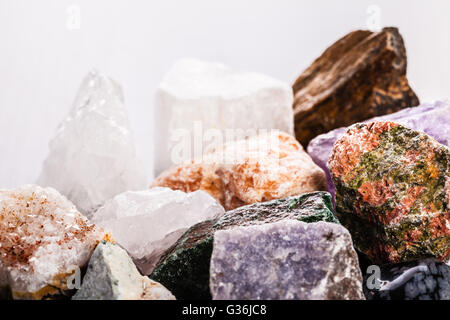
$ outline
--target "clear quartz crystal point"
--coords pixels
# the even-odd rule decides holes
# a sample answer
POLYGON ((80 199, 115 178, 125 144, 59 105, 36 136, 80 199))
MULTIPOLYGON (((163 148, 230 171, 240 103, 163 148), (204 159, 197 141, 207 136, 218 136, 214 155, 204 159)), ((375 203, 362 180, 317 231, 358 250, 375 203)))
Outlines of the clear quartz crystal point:
POLYGON ((48 156, 44 163, 42 171, 38 181, 39 185, 53 187, 69 198, 83 214, 91 218, 91 213, 103 204, 107 200, 124 191, 144 188, 145 180, 137 160, 134 140, 124 105, 123 93, 121 87, 110 78, 94 70, 86 76, 80 88, 72 108, 57 130, 56 136, 50 142, 48 156))

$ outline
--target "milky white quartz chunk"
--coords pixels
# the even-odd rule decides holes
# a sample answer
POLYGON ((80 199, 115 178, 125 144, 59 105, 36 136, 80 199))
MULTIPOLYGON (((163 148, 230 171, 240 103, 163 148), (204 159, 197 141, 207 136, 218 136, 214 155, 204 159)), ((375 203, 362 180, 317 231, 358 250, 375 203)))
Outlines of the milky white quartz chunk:
POLYGON ((191 194, 160 187, 136 192, 125 192, 108 201, 95 213, 93 221, 100 226, 111 232, 115 240, 128 251, 143 274, 150 274, 163 252, 173 245, 186 230, 197 223, 219 217, 224 213, 224 208, 213 199, 210 195, 203 191, 196 191, 191 194))
POLYGON ((38 181, 39 185, 54 187, 72 201, 82 213, 90 217, 92 212, 97 209, 108 199, 124 191, 140 189, 145 185, 137 162, 135 146, 123 100, 123 94, 120 86, 111 79, 95 70, 87 75, 80 88, 72 109, 59 127, 56 135, 49 145, 50 152, 44 163, 42 171, 38 181))
MULTIPOLYGON (((287 84, 262 74, 236 71, 222 64, 207 62, 191 59, 182 59, 175 63, 163 80, 156 92, 155 111, 155 170, 157 175, 174 163, 178 163, 191 157, 177 154, 180 143, 190 144, 192 153, 205 148, 212 142, 212 136, 217 137, 217 130, 225 137, 225 129, 243 129, 246 136, 253 135, 252 131, 259 129, 277 129, 293 135, 293 97, 292 88, 287 84)), ((195 158, 195 153, 190 155, 195 158)))
POLYGON ((0 288, 7 288, 15 299, 39 299, 63 294, 67 289, 67 279, 78 268, 85 266, 97 244, 102 240, 108 240, 109 236, 99 228, 89 222, 85 216, 78 212, 74 205, 54 189, 29 185, 13 190, 0 190, 0 288))

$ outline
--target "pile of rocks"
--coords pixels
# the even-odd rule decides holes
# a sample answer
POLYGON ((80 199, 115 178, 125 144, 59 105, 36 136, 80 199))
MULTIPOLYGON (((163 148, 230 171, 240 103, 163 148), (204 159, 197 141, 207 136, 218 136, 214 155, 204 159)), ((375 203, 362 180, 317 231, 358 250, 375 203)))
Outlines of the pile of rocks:
POLYGON ((377 33, 362 31, 352 32, 331 46, 295 82, 293 87, 261 74, 237 72, 221 64, 185 59, 175 64, 163 81, 156 94, 156 170, 159 174, 148 189, 139 166, 120 85, 97 71, 91 72, 83 82, 73 107, 52 141, 38 183, 11 190, 0 190, 0 298, 24 299, 125 300, 225 299, 450 299, 450 154, 449 143, 450 103, 444 102, 420 105, 406 78, 406 50, 397 28, 387 28, 377 33), (226 139, 231 128, 235 134, 231 140, 226 139))

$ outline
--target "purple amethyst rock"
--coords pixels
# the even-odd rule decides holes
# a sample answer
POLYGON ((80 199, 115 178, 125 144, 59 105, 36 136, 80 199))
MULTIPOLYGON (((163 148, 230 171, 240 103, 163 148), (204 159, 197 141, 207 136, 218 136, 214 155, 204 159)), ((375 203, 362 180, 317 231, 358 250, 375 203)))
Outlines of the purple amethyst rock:
MULTIPOLYGON (((425 103, 415 107, 407 108, 395 113, 366 120, 364 123, 376 121, 392 121, 404 125, 404 126, 417 131, 422 131, 432 137, 440 143, 449 147, 450 141, 450 102, 446 101, 439 101, 434 103, 425 103)), ((327 164, 330 155, 333 148, 334 143, 346 132, 347 128, 343 127, 318 136, 311 141, 307 147, 307 151, 315 163, 321 167, 325 172, 327 176, 328 186, 328 191, 332 194, 333 202, 335 192, 334 187, 327 164)))
POLYGON ((353 247, 351 237, 348 231, 340 225, 326 222, 308 223, 292 220, 284 220, 274 223, 249 226, 217 231, 214 236, 214 245, 210 267, 210 288, 213 299, 218 300, 341 300, 365 299, 362 289, 362 276, 359 268, 357 255, 353 247))

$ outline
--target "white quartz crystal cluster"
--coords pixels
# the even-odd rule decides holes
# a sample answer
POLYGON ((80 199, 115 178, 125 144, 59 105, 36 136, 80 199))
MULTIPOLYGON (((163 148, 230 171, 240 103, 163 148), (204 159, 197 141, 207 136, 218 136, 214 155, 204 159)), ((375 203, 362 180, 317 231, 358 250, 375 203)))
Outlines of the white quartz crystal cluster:
POLYGON ((155 173, 159 174, 175 162, 179 162, 190 157, 179 150, 188 150, 193 157, 197 151, 206 148, 219 134, 224 138, 221 142, 225 142, 226 130, 235 129, 244 130, 244 135, 251 135, 255 129, 263 129, 268 130, 277 129, 293 135, 293 97, 292 88, 287 84, 262 74, 236 71, 222 64, 207 62, 191 59, 182 59, 175 63, 163 80, 156 92, 155 111, 155 173))
POLYGON ((14 299, 40 299, 47 296, 60 295, 67 289, 67 278, 76 268, 80 268, 86 265, 98 242, 109 237, 102 230, 89 222, 82 214, 78 212, 74 205, 54 189, 29 185, 13 190, 0 190, 0 288, 8 288, 14 299))
POLYGON ((145 182, 137 160, 134 139, 131 133, 127 114, 124 107, 123 94, 119 85, 111 79, 95 70, 87 75, 82 84, 71 110, 59 127, 56 135, 49 145, 50 150, 38 181, 39 185, 53 187, 70 199, 82 213, 90 217, 91 213, 103 204, 107 200, 124 191, 140 189, 144 187, 145 182))
POLYGON ((198 191, 191 193, 186 193, 158 187, 147 190, 134 192, 127 192, 120 194, 108 201, 95 213, 92 221, 98 225, 111 232, 114 239, 127 250, 143 274, 150 274, 162 253, 175 243, 186 230, 197 223, 219 217, 224 213, 223 207, 213 198, 204 191, 198 191))

